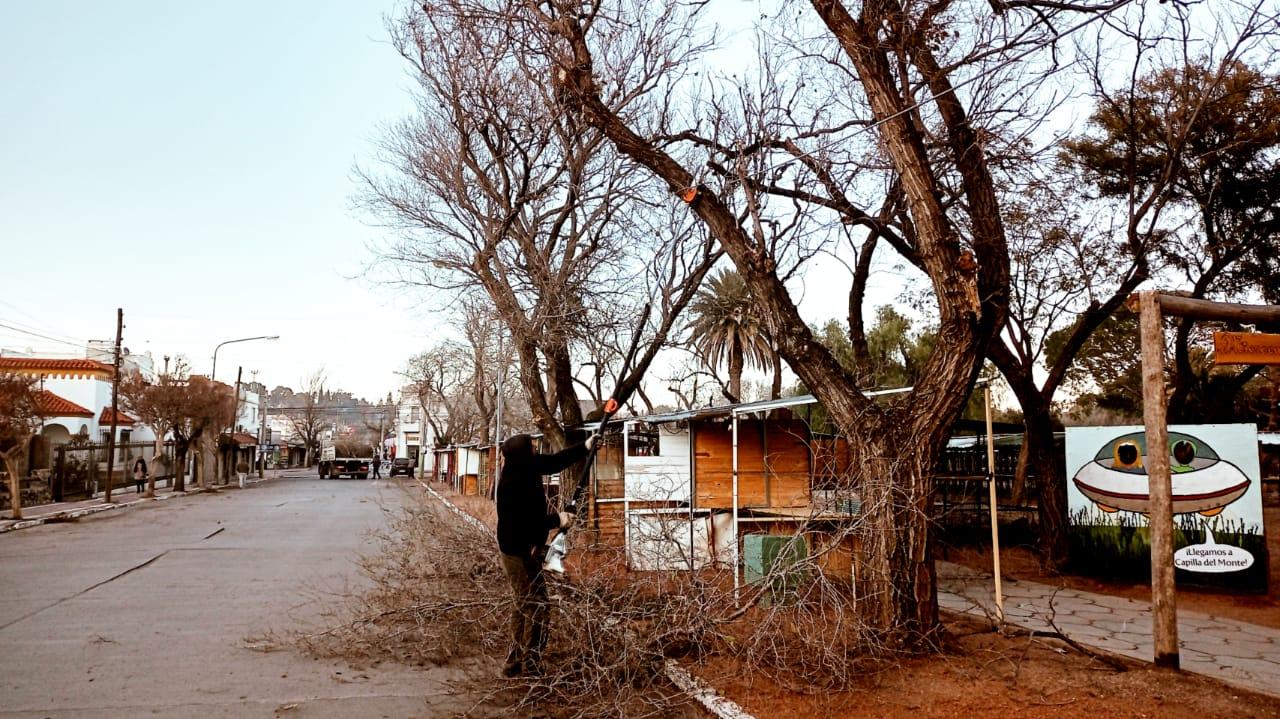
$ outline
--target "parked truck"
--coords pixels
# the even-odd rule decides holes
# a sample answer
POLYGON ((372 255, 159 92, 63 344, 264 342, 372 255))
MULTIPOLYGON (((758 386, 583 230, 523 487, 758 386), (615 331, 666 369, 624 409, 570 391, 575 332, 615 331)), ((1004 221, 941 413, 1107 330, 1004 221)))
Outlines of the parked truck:
POLYGON ((322 440, 318 469, 320 478, 340 478, 345 475, 350 477, 366 479, 370 478, 373 453, 373 445, 354 441, 336 440, 322 440))

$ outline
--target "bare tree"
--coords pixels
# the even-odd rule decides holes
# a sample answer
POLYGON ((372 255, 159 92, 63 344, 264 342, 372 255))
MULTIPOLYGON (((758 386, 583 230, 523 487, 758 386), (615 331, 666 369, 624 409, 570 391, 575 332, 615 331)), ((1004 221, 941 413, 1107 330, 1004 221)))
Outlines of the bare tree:
POLYGON ((318 369, 301 381, 301 390, 291 396, 293 406, 285 412, 298 436, 302 439, 306 448, 306 466, 310 466, 317 456, 321 433, 331 424, 332 418, 325 405, 326 396, 326 377, 323 369, 318 369))
MULTIPOLYGON (((1005 204, 1013 244, 1014 280, 1008 327, 990 355, 1008 381, 1023 411, 1026 435, 1019 461, 1018 488, 1032 472, 1039 482, 1040 556, 1047 567, 1058 570, 1068 557, 1066 476, 1053 441, 1052 402, 1081 349, 1133 291, 1168 262, 1161 256, 1184 258, 1198 253, 1177 241, 1187 220, 1175 205, 1201 177, 1220 177, 1222 155, 1239 157, 1228 147, 1210 147, 1228 114, 1251 114, 1242 108, 1264 83, 1244 81, 1237 59, 1277 29, 1277 20, 1259 13, 1261 3, 1240 6, 1218 17, 1212 31, 1191 20, 1192 10, 1178 5, 1152 13, 1142 7, 1114 20, 1081 45, 1084 68, 1098 102, 1087 133, 1064 142, 1065 174, 1043 174, 1021 185, 1005 204), (1220 58, 1201 57, 1180 76, 1189 51, 1207 36, 1216 36, 1222 48, 1220 58), (1130 48, 1129 72, 1118 73, 1113 54, 1118 45, 1130 48), (1096 198, 1078 189, 1095 185, 1096 198), (1051 357, 1044 353, 1051 337, 1055 346, 1051 357), (1151 43, 1159 35, 1170 42, 1151 43), (1164 93, 1157 90, 1164 77, 1164 93)), ((1233 241, 1208 266, 1207 275, 1223 270, 1251 250, 1251 240, 1233 241)), ((1225 145, 1248 144, 1269 134, 1274 144, 1276 124, 1255 125, 1253 135, 1222 139, 1225 145)), ((1207 199, 1221 188, 1204 187, 1199 197, 1207 199)), ((1213 284, 1194 283, 1199 297, 1213 284)), ((1215 246, 1211 236, 1198 247, 1215 246)))
POLYGON ((22 519, 22 509, 20 460, 27 452, 31 439, 39 430, 42 419, 40 403, 37 393, 36 379, 31 376, 12 373, 0 373, 0 459, 3 463, 8 479, 11 515, 12 519, 22 519))
MULTIPOLYGON (((186 403, 191 399, 186 387, 189 374, 187 362, 178 358, 172 372, 168 371, 158 374, 155 382, 150 382, 136 369, 125 374, 120 380, 119 395, 126 409, 152 430, 155 437, 155 459, 163 456, 165 436, 183 423, 183 417, 190 410, 186 403)), ((154 466, 147 483, 146 497, 154 497, 155 479, 158 472, 154 466)), ((177 461, 175 452, 175 489, 182 486, 180 475, 185 469, 184 462, 177 461)))
MULTIPOLYGON (((774 150, 791 154, 786 163, 825 194, 821 202, 838 209, 846 221, 888 233, 854 198, 849 180, 833 173, 822 152, 806 152, 785 135, 812 137, 816 134, 763 122, 730 136, 709 139, 696 132, 670 133, 710 149, 711 161, 724 170, 717 190, 654 139, 656 119, 618 112, 601 99, 616 87, 635 94, 668 87, 660 76, 638 85, 635 71, 610 64, 622 44, 645 57, 639 66, 677 77, 693 50, 682 39, 696 36, 695 13, 674 2, 657 6, 629 2, 606 10, 596 3, 550 3, 530 11, 523 31, 535 33, 546 49, 547 67, 566 106, 603 132, 622 153, 647 168, 686 203, 726 250, 761 308, 779 353, 819 398, 848 442, 858 470, 853 479, 864 499, 863 546, 868 568, 863 580, 869 626, 889 637, 908 640, 932 634, 937 621, 934 577, 928 537, 931 473, 993 335, 1003 323, 1008 291, 1008 255, 997 193, 982 137, 952 79, 959 69, 937 49, 948 3, 901 5, 895 2, 864 3, 855 14, 839 1, 812 3, 830 42, 816 59, 849 63, 840 90, 863 95, 862 116, 846 120, 844 127, 873 126, 900 200, 896 220, 910 231, 895 237, 932 283, 939 317, 939 339, 912 394, 888 407, 874 403, 810 330, 788 289, 787 279, 812 252, 799 232, 785 233, 787 223, 797 222, 800 190, 771 187, 779 175, 774 150), (770 203, 765 195, 792 195, 786 203, 770 203), (933 103, 923 107, 917 93, 927 93, 933 103)), ((827 125, 819 135, 849 143, 836 126, 827 125)))
POLYGON ((442 447, 470 440, 482 431, 481 415, 473 389, 477 372, 472 351, 460 343, 445 342, 410 358, 404 373, 424 410, 425 420, 431 428, 437 446, 442 447))
MULTIPOLYGON (((157 452, 162 451, 164 434, 171 434, 174 443, 175 475, 173 486, 175 491, 184 491, 186 486, 185 471, 189 452, 194 447, 199 448, 203 440, 211 433, 215 433, 234 406, 234 397, 229 387, 200 376, 191 376, 186 361, 178 360, 172 372, 161 373, 153 384, 136 371, 128 373, 121 380, 120 395, 126 407, 157 434, 157 452)), ((195 465, 201 483, 208 482, 206 474, 199 460, 195 465)), ((148 486, 148 495, 154 495, 154 472, 148 486)))
MULTIPOLYGON (((399 267, 410 269, 404 280, 445 292, 451 301, 483 298, 501 320, 519 363, 519 379, 535 423, 556 446, 566 443, 564 427, 584 420, 575 387, 575 363, 597 350, 611 347, 614 371, 631 337, 642 333, 647 340, 632 371, 612 393, 623 402, 630 396, 705 274, 720 254, 682 215, 654 205, 640 185, 634 166, 620 157, 597 129, 560 110, 556 96, 537 67, 528 65, 502 25, 458 16, 445 4, 411 8, 392 27, 393 39, 419 80, 419 114, 398 127, 387 142, 390 177, 367 176, 369 206, 406 234, 403 240, 384 253, 399 267), (655 320, 644 323, 639 307, 652 301, 655 320)), ((610 99, 621 109, 631 98, 621 95, 610 99)))

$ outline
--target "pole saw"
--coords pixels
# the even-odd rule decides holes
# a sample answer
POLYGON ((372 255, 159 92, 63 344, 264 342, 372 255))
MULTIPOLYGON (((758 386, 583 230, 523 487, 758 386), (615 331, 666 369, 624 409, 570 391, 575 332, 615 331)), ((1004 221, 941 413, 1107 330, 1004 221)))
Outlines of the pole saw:
MULTIPOLYGON (((606 424, 620 408, 620 404, 616 398, 612 396, 605 402, 599 424, 592 436, 596 438, 589 451, 569 503, 564 507, 564 511, 576 515, 579 505, 585 496, 595 456, 599 449, 600 443, 606 424)), ((564 573, 563 562, 568 553, 567 528, 556 532, 553 538, 548 544, 545 552, 544 569, 558 573, 564 573)), ((618 386, 630 370, 639 344, 639 340, 652 306, 647 302, 643 310, 641 319, 615 383, 614 393, 617 394, 618 386)))

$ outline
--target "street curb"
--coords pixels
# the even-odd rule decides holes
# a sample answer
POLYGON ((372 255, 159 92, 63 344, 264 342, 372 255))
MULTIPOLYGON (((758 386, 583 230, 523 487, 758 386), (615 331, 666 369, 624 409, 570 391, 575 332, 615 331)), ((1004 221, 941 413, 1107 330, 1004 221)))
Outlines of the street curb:
MULTIPOLYGON (((150 498, 143 498, 121 503, 106 504, 78 509, 61 511, 17 521, 0 527, 1 534, 60 521, 72 520, 104 512, 127 509, 137 505, 166 501, 192 495, 216 492, 234 487, 238 489, 236 485, 228 484, 221 488, 207 489, 201 488, 180 492, 172 492, 150 498)), ((246 481, 246 485, 266 482, 270 479, 265 478, 246 481)))
MULTIPOLYGON (((731 700, 722 696, 713 688, 702 682, 685 669, 675 659, 667 659, 664 665, 665 673, 672 683, 704 707, 707 711, 720 719, 756 719, 731 700)), ((491 531, 487 525, 455 505, 421 480, 417 480, 418 484, 432 496, 446 507, 469 523, 492 535, 491 531)))

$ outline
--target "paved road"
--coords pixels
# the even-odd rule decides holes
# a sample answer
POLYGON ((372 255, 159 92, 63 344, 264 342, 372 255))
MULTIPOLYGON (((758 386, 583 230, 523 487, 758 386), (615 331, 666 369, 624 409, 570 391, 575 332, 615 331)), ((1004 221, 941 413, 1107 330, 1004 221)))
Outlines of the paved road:
POLYGON ((318 609, 303 596, 311 588, 338 588, 359 578, 352 559, 368 547, 367 530, 384 522, 379 500, 395 505, 399 482, 321 481, 308 471, 239 490, 146 505, 128 512, 108 512, 75 523, 51 524, 0 535, 0 717, 8 717, 326 717, 447 717, 473 705, 474 699, 450 691, 451 671, 387 665, 355 671, 339 662, 310 659, 291 650, 264 653, 244 647, 246 638, 269 629, 285 630, 315 617, 318 609))

